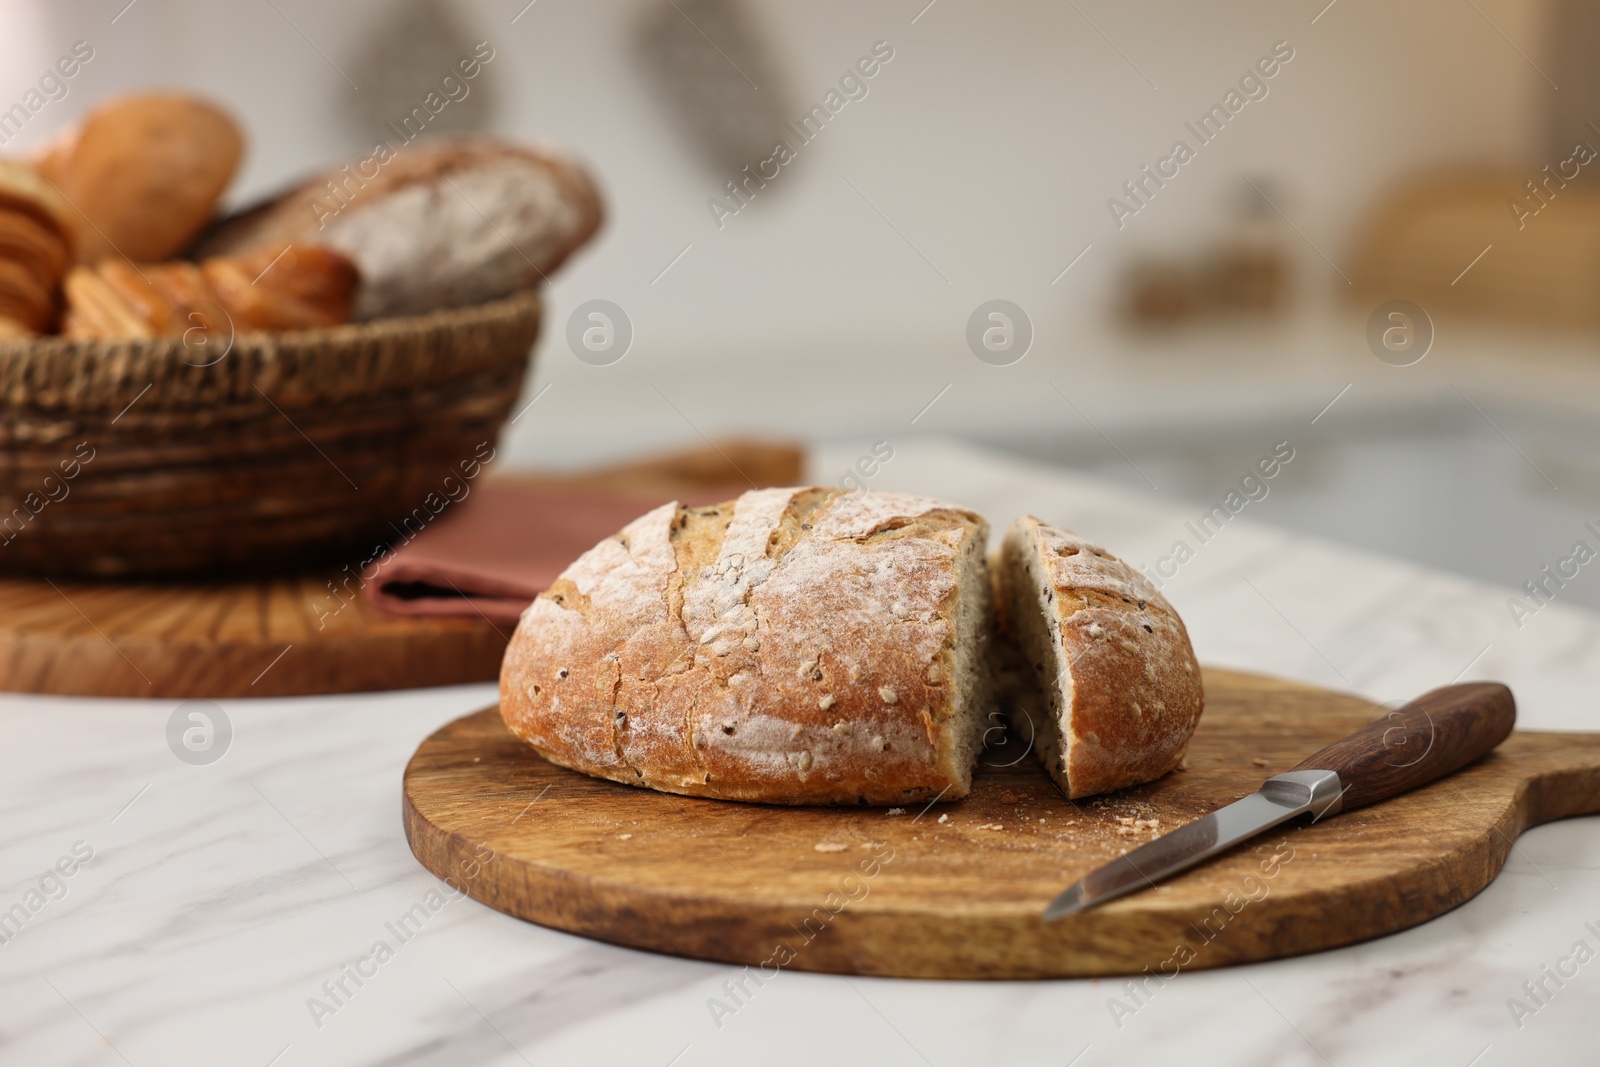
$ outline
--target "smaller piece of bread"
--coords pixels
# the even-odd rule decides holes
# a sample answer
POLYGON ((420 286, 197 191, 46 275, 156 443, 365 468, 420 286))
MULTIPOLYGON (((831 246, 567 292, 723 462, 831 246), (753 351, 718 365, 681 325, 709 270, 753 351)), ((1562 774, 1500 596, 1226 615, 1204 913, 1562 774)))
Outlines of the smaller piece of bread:
POLYGON ((1011 653, 1021 658, 1022 691, 1010 702, 1014 729, 1031 740, 1040 759, 1068 796, 1076 798, 1150 781, 1179 765, 1204 707, 1201 675, 1185 627, 1173 608, 1138 571, 1096 545, 1031 516, 1018 520, 1007 530, 993 566, 996 577, 998 610, 1011 653))
POLYGON ((222 222, 200 240, 196 255, 238 255, 291 243, 315 243, 341 250, 356 262, 364 278, 356 318, 420 314, 437 308, 473 305, 538 285, 598 229, 603 214, 596 185, 581 168, 551 151, 528 148, 487 137, 429 139, 390 147, 317 177, 264 204, 222 222))
POLYGON ((123 96, 94 108, 80 126, 47 145, 34 163, 73 208, 78 263, 93 264, 111 255, 142 263, 168 259, 181 251, 210 219, 243 154, 244 139, 229 115, 205 101, 179 93, 153 93, 123 96))
POLYGON ((348 321, 359 281, 358 271, 348 258, 333 250, 306 245, 264 251, 243 259, 219 258, 196 264, 181 261, 138 266, 119 259, 105 259, 93 267, 75 267, 66 278, 67 311, 63 333, 75 339, 147 338, 184 335, 197 326, 204 328, 206 337, 231 336, 234 332, 301 329, 328 326, 348 321), (217 321, 219 308, 228 321, 217 321))

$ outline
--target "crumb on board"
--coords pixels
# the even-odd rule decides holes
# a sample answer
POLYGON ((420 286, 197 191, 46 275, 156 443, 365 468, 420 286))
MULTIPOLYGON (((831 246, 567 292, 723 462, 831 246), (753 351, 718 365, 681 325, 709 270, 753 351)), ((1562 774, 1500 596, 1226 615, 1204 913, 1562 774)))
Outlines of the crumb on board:
POLYGON ((1267 766, 1268 762, 1265 758, 1258 757, 1251 760, 1252 764, 1258 767, 1263 767, 1267 766))
POLYGON ((631 833, 624 833, 617 835, 619 840, 628 840, 635 836, 631 833))
POLYGON ((999 831, 1004 829, 1003 824, 997 823, 987 823, 978 825, 977 829, 982 830, 992 830, 999 831))
POLYGON ((898 807, 888 809, 887 814, 892 816, 905 814, 906 809, 898 807))
POLYGON ((941 814, 937 821, 941 824, 948 822, 949 817, 948 813, 943 813, 945 814, 941 814))
POLYGON ((834 842, 819 842, 813 845, 814 851, 828 853, 845 851, 848 847, 846 844, 834 842))
POLYGON ((1004 792, 999 799, 1002 804, 1012 805, 1018 803, 1020 798, 1010 792, 1004 792))

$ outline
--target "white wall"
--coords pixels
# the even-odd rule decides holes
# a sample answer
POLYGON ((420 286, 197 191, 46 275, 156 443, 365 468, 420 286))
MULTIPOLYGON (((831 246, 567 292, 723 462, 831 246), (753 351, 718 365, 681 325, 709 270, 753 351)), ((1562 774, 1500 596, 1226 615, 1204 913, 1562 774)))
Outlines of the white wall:
MULTIPOLYGON (((725 177, 702 165, 662 109, 626 45, 641 4, 540 0, 512 25, 525 0, 478 1, 464 8, 499 53, 492 67, 506 94, 500 130, 567 146, 595 168, 611 204, 601 239, 557 280, 537 377, 556 387, 516 432, 515 453, 557 463, 638 441, 695 436, 651 388, 660 387, 706 433, 729 427, 874 431, 871 421, 915 411, 946 379, 959 384, 939 415, 962 429, 961 393, 1000 388, 1024 406, 1097 335, 1120 264, 1136 249, 1173 248, 1216 231, 1242 174, 1274 179, 1297 226, 1337 262, 1354 217, 1383 183, 1416 166, 1470 158, 1530 155, 1550 87, 1500 32, 1537 58, 1543 7, 1497 0, 1428 0, 1395 6, 1340 0, 1313 22, 1326 0, 1200 4, 939 0, 913 23, 926 0, 760 4, 796 101, 813 102, 877 39, 890 41, 896 57, 753 205, 718 231, 705 205, 725 177), (1254 104, 1119 233, 1104 203, 1280 39, 1297 53, 1254 104), (994 296, 1018 301, 1034 317, 1037 351, 1002 384, 964 350, 963 327, 973 306, 994 296), (579 364, 560 339, 566 312, 591 296, 613 299, 630 313, 638 337, 627 359, 606 369, 579 364), (1058 285, 1050 281, 1089 242, 1095 247, 1058 285), (691 250, 656 284, 650 282, 687 244, 691 250)), ((306 0, 217 4, 191 0, 139 0, 112 23, 123 2, 45 5, 1 0, 0 107, 19 97, 47 63, 79 37, 93 42, 98 56, 18 145, 69 119, 101 93, 154 82, 189 86, 224 100, 249 126, 252 147, 237 194, 251 197, 355 148, 332 111, 350 87, 329 61, 349 56, 380 5, 306 0)), ((1312 250, 1297 245, 1303 278, 1320 293, 1338 278, 1312 250)))

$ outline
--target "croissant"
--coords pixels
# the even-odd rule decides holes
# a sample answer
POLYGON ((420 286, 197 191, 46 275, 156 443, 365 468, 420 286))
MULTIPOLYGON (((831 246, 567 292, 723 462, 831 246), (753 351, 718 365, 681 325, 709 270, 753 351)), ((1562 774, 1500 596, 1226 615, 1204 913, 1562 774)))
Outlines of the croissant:
POLYGON ((71 209, 51 186, 25 165, 0 160, 0 339, 28 337, 52 328, 57 312, 56 292, 70 258, 72 247, 68 217, 71 209))
POLYGON ((92 266, 78 266, 68 273, 65 284, 67 305, 63 333, 73 339, 147 338, 182 335, 196 326, 228 332, 301 329, 334 325, 350 320, 360 273, 351 260, 333 249, 310 245, 275 246, 245 257, 221 257, 194 263, 179 261, 139 266, 122 259, 105 259, 92 266), (216 321, 219 310, 227 322, 216 321))

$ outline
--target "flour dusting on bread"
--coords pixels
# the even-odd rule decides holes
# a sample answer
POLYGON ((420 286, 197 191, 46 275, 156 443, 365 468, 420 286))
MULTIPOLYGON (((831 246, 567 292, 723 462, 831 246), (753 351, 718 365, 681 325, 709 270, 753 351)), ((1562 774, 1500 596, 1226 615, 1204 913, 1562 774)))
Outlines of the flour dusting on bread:
POLYGON ((527 610, 510 645, 502 674, 502 713, 512 730, 554 762, 620 781, 686 794, 781 803, 891 803, 966 795, 987 712, 984 653, 992 626, 984 550, 988 527, 979 516, 940 502, 904 494, 798 488, 751 491, 732 503, 710 508, 660 507, 588 552, 527 610))

